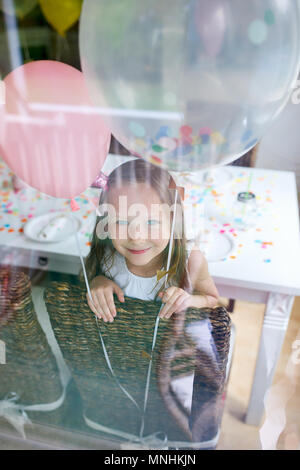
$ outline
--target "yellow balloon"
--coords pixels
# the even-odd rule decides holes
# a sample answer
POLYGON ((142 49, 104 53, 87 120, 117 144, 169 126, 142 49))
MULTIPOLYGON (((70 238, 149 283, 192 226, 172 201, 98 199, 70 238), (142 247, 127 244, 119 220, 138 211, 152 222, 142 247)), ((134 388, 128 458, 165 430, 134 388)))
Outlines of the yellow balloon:
POLYGON ((83 0, 39 0, 40 5, 44 15, 47 20, 53 27, 58 33, 64 36, 66 32, 71 26, 77 22, 79 18, 81 13, 82 5, 83 0))

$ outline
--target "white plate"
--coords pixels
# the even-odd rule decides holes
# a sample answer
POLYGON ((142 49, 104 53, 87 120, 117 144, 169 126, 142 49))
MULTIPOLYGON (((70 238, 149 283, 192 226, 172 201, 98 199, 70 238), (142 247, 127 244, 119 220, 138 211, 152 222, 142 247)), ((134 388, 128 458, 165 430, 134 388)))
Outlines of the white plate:
MULTIPOLYGON (((57 231, 55 235, 49 240, 44 240, 38 236, 41 231, 43 227, 50 223, 52 219, 62 214, 67 215, 61 212, 53 212, 46 214, 33 218, 25 224, 24 229, 24 235, 30 239, 42 243, 54 243, 63 241, 70 237, 75 235, 74 226, 71 216, 64 227, 64 230, 57 231)), ((81 229, 82 224, 78 217, 74 215, 74 219, 76 222, 76 230, 77 232, 81 229)))
POLYGON ((222 233, 214 229, 211 229, 206 243, 201 244, 200 248, 203 252, 208 262, 215 262, 220 261, 230 255, 234 251, 235 247, 235 242, 232 236, 227 233, 222 233))
MULTIPOLYGON (((201 175, 202 179, 200 180, 200 184, 202 184, 208 187, 221 188, 222 188, 231 182, 233 178, 232 174, 229 170, 222 168, 216 168, 209 170, 203 171, 201 175)), ((197 182, 197 178, 192 176, 190 179, 192 181, 197 182)))
POLYGON ((228 169, 222 168, 216 168, 208 170, 202 170, 198 172, 192 173, 179 173, 178 175, 172 172, 171 173, 175 180, 177 184, 182 186, 189 185, 187 186, 193 185, 197 187, 210 188, 223 188, 233 181, 233 177, 232 173, 228 169))

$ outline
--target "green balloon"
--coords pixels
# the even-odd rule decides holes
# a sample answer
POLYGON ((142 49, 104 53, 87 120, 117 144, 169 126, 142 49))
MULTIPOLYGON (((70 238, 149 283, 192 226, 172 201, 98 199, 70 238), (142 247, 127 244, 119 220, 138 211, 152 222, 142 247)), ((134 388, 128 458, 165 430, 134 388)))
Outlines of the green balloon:
POLYGON ((3 1, 2 3, 1 10, 10 15, 15 14, 18 18, 22 19, 34 9, 38 4, 38 0, 14 0, 12 1, 12 5, 14 8, 13 12, 9 7, 4 6, 3 1))

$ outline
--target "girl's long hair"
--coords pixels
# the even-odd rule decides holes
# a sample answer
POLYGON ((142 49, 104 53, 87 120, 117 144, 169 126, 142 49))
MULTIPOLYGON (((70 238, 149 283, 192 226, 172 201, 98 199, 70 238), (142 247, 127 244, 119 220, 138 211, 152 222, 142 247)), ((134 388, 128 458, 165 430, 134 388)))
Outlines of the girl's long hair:
MULTIPOLYGON (((171 175, 165 170, 139 158, 128 161, 114 169, 108 178, 107 186, 107 190, 102 190, 99 202, 99 208, 107 202, 109 193, 119 186, 124 186, 134 183, 148 183, 156 191, 160 198, 162 204, 166 204, 170 207, 174 206, 175 198, 175 189, 170 189, 170 182, 174 188, 175 183, 171 175)), ((184 230, 183 211, 182 202, 178 191, 176 217, 175 224, 177 236, 174 236, 170 264, 170 272, 168 275, 168 284, 177 286, 188 291, 191 290, 188 273, 186 267, 187 261, 186 242, 184 230)), ((105 263, 108 268, 109 260, 112 266, 115 249, 110 238, 100 239, 97 234, 97 225, 103 218, 109 216, 106 212, 101 217, 97 216, 94 230, 92 235, 91 248, 85 262, 86 271, 89 282, 95 277, 102 274, 101 266, 105 263), (109 258, 103 254, 110 252, 109 258), (109 250, 105 250, 108 246, 109 250)), ((166 270, 169 246, 169 242, 163 252, 163 265, 166 270)), ((79 275, 81 283, 84 279, 82 269, 79 275)))

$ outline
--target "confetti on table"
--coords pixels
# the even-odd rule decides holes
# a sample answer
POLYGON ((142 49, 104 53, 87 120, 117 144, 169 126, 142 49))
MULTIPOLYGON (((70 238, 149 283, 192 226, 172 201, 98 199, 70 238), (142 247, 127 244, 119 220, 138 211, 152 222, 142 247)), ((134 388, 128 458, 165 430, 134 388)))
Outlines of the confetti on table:
POLYGON ((255 240, 255 243, 260 244, 262 249, 267 249, 267 247, 272 246, 273 246, 273 242, 267 242, 260 240, 255 240))
MULTIPOLYGON (((235 200, 239 192, 246 190, 249 171, 239 171, 225 190, 210 186, 203 187, 191 184, 187 191, 186 200, 193 211, 209 202, 213 210, 209 218, 218 233, 233 238, 236 249, 220 261, 235 261, 245 254, 249 242, 244 243, 244 233, 237 230, 233 221, 231 206, 231 201, 235 200)), ((0 229, 1 236, 7 235, 15 238, 16 234, 23 237, 24 225, 34 217, 40 215, 40 205, 46 203, 51 207, 45 209, 49 212, 56 212, 58 207, 54 208, 51 198, 43 194, 22 189, 18 194, 14 194, 12 186, 6 188, 0 187, 0 207, 2 214, 3 225, 0 229), (11 223, 4 225, 4 221, 11 223)), ((278 216, 271 214, 275 211, 276 197, 276 191, 274 187, 278 182, 278 176, 270 173, 253 179, 253 187, 256 197, 258 211, 257 226, 253 231, 249 241, 252 240, 259 245, 258 249, 261 254, 261 263, 271 264, 270 256, 274 242, 270 241, 270 229, 274 235, 279 231, 278 216), (270 218, 269 232, 265 232, 264 221, 270 218), (256 236, 260 240, 253 240, 256 236)), ((75 198, 81 206, 80 216, 83 223, 80 234, 86 246, 90 247, 93 229, 89 226, 90 213, 92 217, 98 208, 99 198, 94 191, 88 191, 75 198)), ((6 166, 0 163, 0 174, 3 173, 1 180, 11 180, 6 166)), ((60 209, 64 212, 69 212, 70 200, 60 201, 60 209)), ((206 217, 199 211, 198 217, 206 217)))

